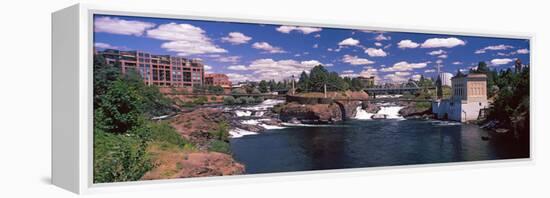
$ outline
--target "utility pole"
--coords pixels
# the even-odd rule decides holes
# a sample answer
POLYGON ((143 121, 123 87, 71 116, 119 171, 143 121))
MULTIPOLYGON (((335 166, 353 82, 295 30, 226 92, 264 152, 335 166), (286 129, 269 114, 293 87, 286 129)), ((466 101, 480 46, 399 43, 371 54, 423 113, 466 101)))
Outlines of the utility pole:
POLYGON ((292 95, 295 95, 295 86, 294 75, 292 75, 292 95))
POLYGON ((324 85, 324 98, 327 98, 327 93, 326 82, 324 85))

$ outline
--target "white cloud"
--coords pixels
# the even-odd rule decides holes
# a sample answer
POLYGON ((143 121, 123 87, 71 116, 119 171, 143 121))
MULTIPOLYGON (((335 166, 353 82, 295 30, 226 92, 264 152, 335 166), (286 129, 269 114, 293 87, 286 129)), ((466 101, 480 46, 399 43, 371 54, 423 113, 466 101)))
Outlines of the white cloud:
POLYGON ((342 60, 344 63, 348 63, 352 65, 366 65, 374 63, 374 62, 364 58, 360 58, 356 56, 346 55, 344 55, 342 59, 342 60))
POLYGON ((241 57, 239 56, 217 56, 219 57, 215 59, 215 60, 219 62, 224 62, 235 63, 239 62, 239 61, 241 57))
POLYGON ((493 66, 497 66, 507 64, 511 62, 513 62, 513 60, 508 58, 499 59, 497 58, 498 59, 493 59, 490 61, 493 66))
POLYGON ((421 79, 421 75, 420 74, 416 74, 412 76, 411 75, 411 79, 415 81, 419 81, 421 79))
POLYGON ((379 42, 375 42, 374 45, 378 47, 381 47, 383 44, 379 42))
POLYGON ((183 24, 169 23, 158 26, 156 29, 147 30, 147 36, 151 38, 169 41, 162 44, 161 47, 169 51, 176 52, 181 56, 193 55, 197 54, 218 53, 226 53, 227 51, 211 42, 211 39, 205 35, 205 31, 198 27, 193 26, 189 24, 183 24))
POLYGON ((416 48, 420 45, 419 44, 410 40, 402 40, 397 44, 399 48, 403 49, 408 48, 416 48))
POLYGON ((322 37, 321 36, 320 34, 317 34, 313 37, 318 38, 322 37))
POLYGON ((446 53, 446 51, 440 49, 438 50, 432 51, 427 54, 434 56, 437 55, 441 55, 446 53))
POLYGON ((423 72, 425 73, 433 73, 437 71, 434 69, 428 69, 423 72))
POLYGON ((314 43, 313 48, 318 48, 318 44, 315 44, 314 43))
POLYGON ((354 46, 359 44, 360 43, 359 40, 357 40, 352 38, 348 38, 344 40, 341 41, 341 43, 340 41, 338 45, 343 46, 354 46))
POLYGON ((387 53, 382 49, 369 48, 365 50, 365 54, 366 52, 369 56, 374 57, 383 57, 387 56, 387 53))
POLYGON ((436 48, 441 47, 450 48, 455 47, 460 45, 464 45, 466 44, 464 41, 454 37, 450 37, 448 38, 432 38, 428 39, 423 43, 421 44, 421 48, 436 48))
POLYGON ((273 46, 266 42, 255 42, 252 46, 253 48, 263 50, 266 52, 271 53, 284 53, 286 52, 279 47, 277 47, 273 46))
POLYGON ((227 42, 228 42, 235 45, 242 44, 246 43, 252 39, 251 37, 247 36, 242 33, 238 32, 230 32, 227 37, 222 37, 222 41, 227 42))
POLYGON ((460 65, 463 63, 459 61, 456 61, 451 64, 456 65, 460 65))
POLYGON ((342 73, 354 73, 354 71, 352 70, 346 70, 342 71, 342 73))
POLYGON ((408 72, 402 72, 398 71, 394 73, 395 75, 400 76, 408 76, 412 73, 408 72))
POLYGON ((288 34, 289 33, 293 31, 297 31, 302 33, 305 34, 309 34, 314 32, 318 32, 322 30, 321 28, 309 27, 291 26, 281 26, 276 29, 276 30, 280 32, 288 34))
POLYGON ((476 55, 477 54, 487 53, 485 52, 489 50, 495 51, 500 50, 505 50, 514 48, 513 46, 501 44, 499 45, 488 46, 486 47, 475 51, 476 55))
POLYGON ((443 62, 443 60, 439 59, 435 62, 438 64, 444 63, 443 62))
POLYGON ((384 77, 385 80, 389 80, 391 82, 403 82, 408 81, 408 79, 404 77, 396 75, 397 74, 388 74, 384 76, 384 77))
POLYGON ((118 47, 116 46, 111 45, 107 43, 96 42, 95 44, 94 42, 94 47, 104 49, 118 49, 118 47))
POLYGON ((249 69, 244 65, 230 65, 232 66, 228 66, 227 69, 231 70, 244 71, 245 71, 249 69))
POLYGON ((519 54, 528 54, 529 52, 529 50, 525 48, 523 49, 518 49, 516 52, 519 54))
POLYGON ((253 81, 257 80, 253 75, 249 74, 245 74, 231 73, 227 73, 229 74, 225 74, 229 77, 230 81, 235 82, 253 81))
POLYGON ((117 18, 107 17, 101 17, 94 20, 94 32, 102 32, 114 34, 129 35, 139 36, 143 35, 144 31, 148 29, 152 28, 156 25, 154 23, 142 22, 141 21, 125 20, 117 18))
POLYGON ((208 65, 204 65, 204 69, 208 71, 208 70, 212 70, 212 66, 208 65))
POLYGON ((389 40, 392 38, 388 36, 384 36, 383 34, 380 34, 378 35, 374 38, 376 41, 389 40))
POLYGON ((438 58, 444 59, 448 57, 448 55, 444 54, 440 55, 439 54, 438 58))
POLYGON ((261 80, 270 80, 272 79, 277 80, 281 80, 289 77, 293 75, 296 77, 303 71, 309 72, 313 67, 318 65, 322 65, 322 63, 316 60, 301 61, 301 62, 294 60, 289 59, 276 61, 272 59, 259 59, 254 61, 246 68, 250 71, 252 71, 255 77, 254 81, 261 80))
POLYGON ((411 71, 414 69, 418 69, 426 67, 429 62, 413 63, 409 63, 405 61, 400 61, 402 62, 395 63, 393 66, 379 69, 383 72, 387 72, 404 71, 411 71))

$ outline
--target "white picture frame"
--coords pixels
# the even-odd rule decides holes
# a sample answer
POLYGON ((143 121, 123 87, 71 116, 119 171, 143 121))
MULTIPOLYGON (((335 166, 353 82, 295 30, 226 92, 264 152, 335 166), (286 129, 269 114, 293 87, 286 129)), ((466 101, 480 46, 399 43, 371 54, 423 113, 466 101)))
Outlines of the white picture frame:
MULTIPOLYGON (((100 192, 126 191, 136 189, 143 189, 191 187, 195 185, 214 184, 221 185, 238 182, 275 181, 284 181, 281 176, 291 176, 295 178, 311 177, 320 173, 347 173, 351 174, 358 171, 399 170, 421 167, 451 167, 467 165, 473 167, 497 166, 503 163, 533 164, 534 151, 533 140, 535 135, 532 129, 530 139, 530 158, 524 159, 498 160, 475 162, 464 162, 437 164, 397 166, 374 168, 363 168, 264 174, 233 176, 129 182, 105 184, 93 184, 92 175, 93 146, 92 142, 93 138, 92 88, 93 32, 93 14, 106 14, 171 18, 211 20, 233 22, 241 22, 294 25, 340 28, 361 29, 372 29, 384 31, 396 31, 422 33, 451 34, 505 38, 530 39, 530 46, 534 45, 535 38, 533 34, 525 33, 497 33, 485 31, 455 30, 433 28, 419 29, 412 26, 408 27, 394 27, 377 24, 358 24, 353 22, 331 21, 283 19, 272 20, 271 18, 244 15, 236 16, 229 16, 212 13, 199 13, 159 10, 144 10, 121 8, 105 7, 97 5, 78 4, 58 11, 52 14, 52 184, 75 193, 82 194, 100 192)), ((531 104, 534 104, 534 98, 531 98, 531 104)), ((533 82, 533 76, 529 81, 533 82)))

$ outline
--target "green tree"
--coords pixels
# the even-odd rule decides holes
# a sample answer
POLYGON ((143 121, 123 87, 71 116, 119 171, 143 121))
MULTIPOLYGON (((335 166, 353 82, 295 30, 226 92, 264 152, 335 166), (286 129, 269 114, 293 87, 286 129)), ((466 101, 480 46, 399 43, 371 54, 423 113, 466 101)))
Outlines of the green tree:
POLYGON ((309 77, 310 82, 309 84, 310 90, 319 92, 323 92, 325 84, 328 83, 328 74, 329 72, 321 65, 317 65, 311 69, 309 77))
POLYGON ((297 86, 301 91, 305 92, 309 92, 309 86, 310 82, 308 74, 304 71, 302 71, 302 73, 300 75, 299 82, 298 80, 297 86))
POLYGON ((259 88, 260 92, 265 93, 269 92, 269 89, 267 81, 263 80, 261 80, 259 84, 259 88))

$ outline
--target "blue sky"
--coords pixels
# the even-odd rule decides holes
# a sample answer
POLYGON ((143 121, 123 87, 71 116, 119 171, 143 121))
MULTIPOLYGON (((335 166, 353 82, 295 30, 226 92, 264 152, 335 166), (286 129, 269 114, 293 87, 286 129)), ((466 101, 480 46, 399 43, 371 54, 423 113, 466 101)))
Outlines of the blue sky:
POLYGON ((227 74, 234 82, 246 80, 282 80, 294 75, 298 76, 302 71, 309 71, 314 65, 322 64, 330 71, 334 71, 343 76, 375 76, 378 82, 402 82, 411 78, 418 79, 420 75, 431 77, 435 76, 436 66, 440 65, 441 71, 455 73, 458 69, 467 70, 483 60, 492 68, 501 69, 510 68, 517 57, 525 64, 529 64, 529 41, 522 39, 509 39, 452 35, 396 32, 384 32, 373 30, 361 30, 258 24, 136 17, 97 15, 94 18, 94 45, 99 50, 110 48, 125 50, 138 50, 150 52, 154 54, 165 54, 202 59, 206 66, 207 72, 227 74))

